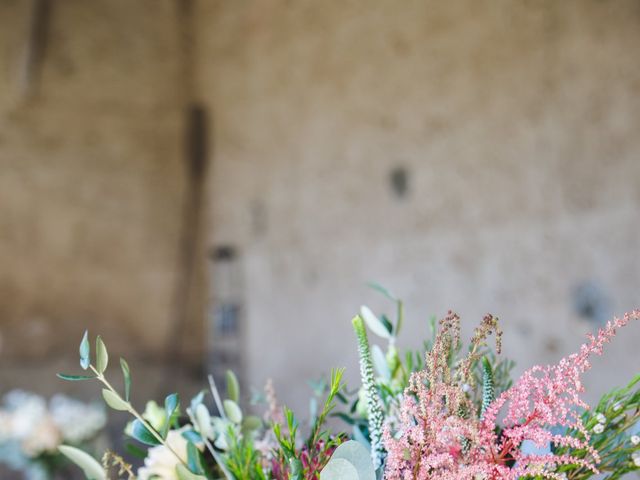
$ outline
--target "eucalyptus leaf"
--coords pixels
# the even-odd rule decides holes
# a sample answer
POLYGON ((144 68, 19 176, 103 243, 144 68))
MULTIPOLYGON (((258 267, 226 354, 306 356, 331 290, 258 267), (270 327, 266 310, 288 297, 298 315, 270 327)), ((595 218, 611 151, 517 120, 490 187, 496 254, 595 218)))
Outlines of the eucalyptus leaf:
POLYGON ((262 419, 258 417, 253 415, 249 415, 244 418, 242 422, 242 432, 245 434, 255 431, 261 428, 263 424, 262 419))
POLYGON ((103 389, 102 392, 103 397, 108 406, 115 410, 122 411, 127 411, 130 409, 130 405, 119 396, 115 393, 107 389, 103 389))
POLYGON ((204 442, 202 437, 199 433, 194 430, 187 430, 182 432, 181 436, 187 440, 194 443, 200 443, 204 442))
POLYGON ((240 393, 238 380, 235 374, 230 370, 226 370, 226 381, 227 395, 229 399, 235 402, 239 402, 239 393, 240 393))
POLYGON ((80 449, 70 446, 62 445, 57 448, 62 454, 75 464, 82 469, 85 475, 88 480, 106 480, 107 478, 105 473, 100 463, 88 454, 80 449))
POLYGON ((196 426, 200 434, 204 437, 211 439, 214 437, 214 432, 213 427, 211 421, 211 417, 209 412, 207 408, 203 403, 198 404, 194 413, 196 426))
POLYGON ((369 329, 376 335, 382 338, 389 339, 391 338, 391 334, 382 321, 367 307, 363 305, 360 310, 360 314, 369 329))
POLYGON ((208 480, 205 476, 195 474, 190 471, 182 464, 178 464, 176 467, 176 473, 179 480, 208 480))
POLYGON ((85 375, 71 375, 67 374, 57 373, 56 376, 64 380, 71 381, 81 381, 86 380, 93 379, 97 378, 95 376, 85 375))
POLYGON ((228 418, 232 422, 239 425, 242 421, 242 412, 240 408, 236 402, 226 399, 223 403, 225 413, 228 418))
POLYGON ((160 432, 162 438, 166 438, 167 434, 171 427, 173 417, 176 415, 179 408, 180 402, 179 397, 177 393, 172 393, 165 398, 164 407, 165 415, 160 432))
POLYGON ((348 461, 344 459, 338 459, 329 461, 320 474, 320 480, 360 480, 360 478, 357 469, 348 461))
POLYGON ((108 353, 105 345, 100 335, 98 335, 96 339, 96 369, 101 375, 105 371, 108 365, 108 353))
POLYGON ((133 421, 132 426, 131 436, 135 439, 144 444, 150 446, 155 446, 160 444, 156 437, 150 432, 140 420, 137 419, 133 421))
POLYGON ((346 460, 356 468, 358 480, 375 480, 376 476, 369 450, 359 442, 351 440, 340 445, 334 452, 329 463, 339 460, 346 460))
POLYGON ((381 349, 378 345, 373 345, 371 348, 372 358, 373 364, 376 371, 378 375, 387 381, 391 379, 391 372, 387 363, 385 355, 381 349))
POLYGON ((81 367, 85 370, 89 368, 90 362, 90 345, 88 337, 88 332, 89 331, 85 330, 83 337, 81 341, 79 349, 80 359, 80 363, 81 367))
POLYGON ((198 474, 204 474, 204 469, 203 469, 201 456, 199 451, 193 442, 188 441, 187 446, 187 463, 191 472, 198 474))
POLYGON ((198 394, 191 399, 190 403, 190 407, 191 411, 195 412, 196 406, 203 402, 204 398, 205 395, 207 391, 205 390, 201 390, 198 394))
POLYGON ((128 401, 130 400, 131 378, 130 370, 127 362, 122 358, 120 358, 120 362, 121 368, 123 374, 124 380, 125 400, 128 401))

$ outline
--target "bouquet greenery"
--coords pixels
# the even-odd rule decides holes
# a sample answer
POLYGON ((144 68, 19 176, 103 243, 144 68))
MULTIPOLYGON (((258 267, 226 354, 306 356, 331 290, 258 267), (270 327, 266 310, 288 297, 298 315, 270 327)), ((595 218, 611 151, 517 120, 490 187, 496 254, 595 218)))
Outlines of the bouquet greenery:
POLYGON ((513 362, 500 357, 502 335, 497 317, 486 315, 476 329, 467 348, 462 347, 459 317, 450 311, 439 323, 431 321, 432 333, 421 351, 398 352, 396 341, 405 317, 402 302, 381 289, 396 305, 394 320, 363 307, 353 321, 360 361, 361 387, 351 391, 342 381, 343 370, 332 371, 323 404, 314 415, 306 432, 291 409, 279 407, 271 383, 265 388, 266 408, 261 417, 246 414, 241 408, 238 382, 233 372, 227 372, 223 396, 210 375, 209 387, 183 406, 177 394, 167 396, 162 407, 150 402, 141 414, 131 402, 131 374, 126 360, 119 360, 125 385, 119 390, 104 375, 110 359, 104 341, 97 336, 93 362, 87 332, 80 343, 80 363, 87 375, 58 375, 67 381, 94 380, 102 384, 102 396, 108 406, 133 417, 125 432, 136 442, 144 464, 137 471, 119 455, 108 451, 100 462, 74 446, 60 446, 60 451, 82 468, 88 479, 244 480, 392 480, 586 479, 601 473, 611 480, 640 468, 640 437, 634 433, 640 418, 640 374, 623 388, 607 393, 592 411, 581 398, 581 375, 590 368, 590 356, 598 354, 619 328, 640 317, 638 309, 613 320, 588 339, 578 352, 551 366, 535 366, 513 381, 511 377, 513 362), (341 431, 332 431, 326 424, 330 416, 341 418, 345 426, 341 431), (369 331, 386 342, 386 351, 368 341, 369 331))

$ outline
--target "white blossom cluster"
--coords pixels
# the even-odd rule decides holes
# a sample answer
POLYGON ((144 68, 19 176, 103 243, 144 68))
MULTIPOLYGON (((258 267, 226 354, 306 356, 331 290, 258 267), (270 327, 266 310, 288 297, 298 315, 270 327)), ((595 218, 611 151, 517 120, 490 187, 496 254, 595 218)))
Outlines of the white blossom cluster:
POLYGON ((106 424, 106 413, 101 405, 87 404, 63 395, 56 395, 48 402, 41 396, 20 390, 13 390, 4 397, 3 404, 0 408, 0 448, 17 448, 25 458, 35 458, 46 452, 54 452, 61 443, 76 444, 80 444, 97 436, 106 424))

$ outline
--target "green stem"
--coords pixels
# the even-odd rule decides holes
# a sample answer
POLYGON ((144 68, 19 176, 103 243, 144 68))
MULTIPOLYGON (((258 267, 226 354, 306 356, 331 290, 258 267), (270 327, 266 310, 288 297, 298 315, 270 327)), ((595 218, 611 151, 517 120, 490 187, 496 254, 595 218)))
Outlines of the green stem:
MULTIPOLYGON (((200 431, 200 435, 206 447, 211 454, 215 461, 221 469, 228 480, 235 480, 235 478, 228 470, 221 456, 215 450, 213 446, 210 442, 208 438, 200 431)), ((192 425, 196 428, 198 424, 193 416, 191 409, 187 409, 187 413, 190 419, 192 425)))
POLYGON ((166 448, 188 469, 189 469, 188 465, 162 437, 133 407, 129 401, 124 400, 113 386, 108 381, 103 374, 99 373, 93 365, 89 365, 90 369, 95 373, 97 379, 109 390, 113 393, 128 406, 127 411, 129 413, 142 423, 145 428, 153 435, 156 440, 166 448))

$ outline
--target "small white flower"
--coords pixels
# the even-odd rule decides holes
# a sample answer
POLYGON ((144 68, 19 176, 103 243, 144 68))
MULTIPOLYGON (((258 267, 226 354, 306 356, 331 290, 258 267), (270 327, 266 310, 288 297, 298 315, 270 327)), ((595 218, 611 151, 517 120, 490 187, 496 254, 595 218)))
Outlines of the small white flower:
MULTIPOLYGON (((164 480, 179 480, 176 471, 176 467, 180 462, 173 452, 163 445, 159 445, 149 449, 146 457, 144 461, 144 466, 138 470, 138 476, 140 480, 149 480, 155 478, 161 478, 164 480)), ((173 430, 168 433, 166 440, 167 444, 183 461, 187 462, 187 440, 183 438, 181 434, 185 429, 173 430)))
POLYGON ((604 430, 604 426, 602 423, 598 423, 593 427, 593 431, 597 434, 599 434, 603 432, 604 430))
POLYGON ((622 403, 620 402, 616 402, 613 406, 613 411, 619 411, 622 407, 622 403))
POLYGON ((567 478, 568 478, 566 473, 563 472, 558 474, 563 480, 567 480, 567 478))
POLYGON ((596 415, 596 419, 598 422, 603 424, 606 423, 606 416, 601 413, 600 413, 596 415))
POLYGON ((631 456, 633 462, 635 466, 640 467, 640 452, 634 452, 631 456))
POLYGON ((632 435, 630 438, 630 440, 633 445, 637 445, 640 444, 640 436, 636 435, 632 435))

